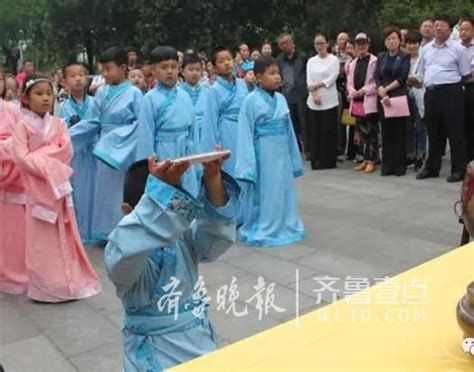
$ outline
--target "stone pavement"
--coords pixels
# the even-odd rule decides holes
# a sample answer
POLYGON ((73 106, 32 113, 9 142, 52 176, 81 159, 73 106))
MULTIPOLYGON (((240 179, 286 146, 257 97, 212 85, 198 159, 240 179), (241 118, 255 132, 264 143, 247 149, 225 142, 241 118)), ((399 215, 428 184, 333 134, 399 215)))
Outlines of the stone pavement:
MULTIPOLYGON (((352 163, 346 162, 334 170, 308 172, 297 183, 300 212, 307 229, 307 238, 299 244, 280 248, 254 249, 235 245, 215 263, 202 265, 200 270, 211 298, 211 316, 222 345, 232 343, 294 318, 297 310, 295 285, 298 274, 298 313, 302 314, 332 301, 333 293, 325 290, 320 298, 314 290, 321 287, 314 278, 328 276, 342 278, 334 285, 338 289, 343 289, 344 278, 348 276, 372 279, 397 274, 442 254, 458 246, 461 229, 453 212, 453 205, 459 196, 460 184, 446 184, 448 162, 446 160, 441 178, 422 181, 416 181, 412 170, 404 177, 380 177, 379 172, 368 175, 352 172, 352 163), (250 300, 258 291, 254 288, 260 275, 265 279, 265 290, 274 282, 274 303, 280 310, 271 309, 260 320, 255 298, 250 300), (239 317, 227 312, 230 302, 225 303, 225 309, 217 309, 216 294, 225 285, 230 286, 233 276, 240 295, 235 303, 235 311, 242 312, 247 305, 247 315, 239 317)), ((103 288, 103 294, 82 301, 54 305, 34 303, 22 296, 0 295, 0 359, 6 372, 47 371, 51 372, 84 371, 121 371, 121 306, 106 275, 103 262, 103 248, 87 246, 87 251, 100 276, 103 288)))

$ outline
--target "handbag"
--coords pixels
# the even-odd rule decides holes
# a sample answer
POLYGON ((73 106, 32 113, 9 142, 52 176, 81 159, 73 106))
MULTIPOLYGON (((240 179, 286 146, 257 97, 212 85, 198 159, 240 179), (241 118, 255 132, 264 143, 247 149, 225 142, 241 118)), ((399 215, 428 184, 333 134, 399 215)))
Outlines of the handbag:
POLYGON ((408 102, 407 95, 389 98, 390 102, 390 107, 382 102, 384 113, 385 118, 389 118, 408 117, 410 116, 410 112, 408 102))
POLYGON ((356 118, 353 116, 351 114, 349 110, 350 109, 344 109, 342 114, 341 123, 341 124, 349 126, 354 126, 356 123, 356 118))
POLYGON ((364 104, 363 100, 352 101, 351 111, 351 115, 355 117, 362 118, 363 118, 366 116, 363 103, 364 104))

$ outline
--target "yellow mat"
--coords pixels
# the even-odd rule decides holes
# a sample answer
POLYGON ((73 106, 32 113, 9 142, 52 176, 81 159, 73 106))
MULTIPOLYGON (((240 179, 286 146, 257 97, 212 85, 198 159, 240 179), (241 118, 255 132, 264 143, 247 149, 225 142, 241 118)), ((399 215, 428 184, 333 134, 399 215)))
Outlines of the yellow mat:
POLYGON ((455 311, 458 300, 465 294, 467 285, 474 280, 474 242, 430 261, 361 292, 293 320, 194 360, 176 367, 172 371, 224 371, 235 370, 274 371, 278 370, 293 371, 307 370, 324 371, 474 371, 474 356, 464 353, 461 347, 463 335, 457 324, 455 311))

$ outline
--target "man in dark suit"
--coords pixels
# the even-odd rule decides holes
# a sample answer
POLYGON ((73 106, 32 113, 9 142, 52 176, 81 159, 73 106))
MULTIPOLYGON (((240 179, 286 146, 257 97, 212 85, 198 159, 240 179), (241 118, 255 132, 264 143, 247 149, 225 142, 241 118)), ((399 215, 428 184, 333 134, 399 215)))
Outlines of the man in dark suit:
POLYGON ((306 104, 307 93, 306 74, 306 67, 307 59, 305 55, 296 49, 291 35, 287 33, 281 33, 278 38, 278 43, 279 47, 282 52, 277 58, 279 65, 283 81, 282 92, 287 100, 290 111, 290 114, 298 141, 300 149, 308 154, 310 150, 307 145, 306 134, 307 111, 306 104))

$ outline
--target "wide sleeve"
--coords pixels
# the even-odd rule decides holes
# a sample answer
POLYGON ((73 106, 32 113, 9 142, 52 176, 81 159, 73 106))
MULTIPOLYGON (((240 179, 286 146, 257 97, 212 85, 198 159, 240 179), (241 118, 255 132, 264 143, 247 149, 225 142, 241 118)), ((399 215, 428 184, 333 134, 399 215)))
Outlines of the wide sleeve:
POLYGON ((154 114, 154 106, 152 98, 153 96, 153 91, 150 91, 143 99, 138 116, 138 124, 136 140, 137 141, 136 158, 137 161, 149 158, 155 151, 154 144, 156 128, 155 129, 156 124, 154 114))
POLYGON ((255 95, 251 95, 244 100, 239 114, 237 128, 237 139, 236 154, 231 155, 236 157, 235 176, 238 180, 246 182, 256 183, 258 179, 257 164, 254 141, 254 127, 256 118, 254 112, 252 109, 251 103, 255 103, 255 95))
POLYGON ((208 200, 204 186, 201 189, 200 199, 204 207, 198 217, 191 226, 191 229, 187 230, 185 234, 185 241, 187 245, 192 251, 197 262, 211 262, 215 260, 227 250, 235 242, 236 236, 236 225, 235 218, 237 213, 240 188, 235 180, 231 176, 222 171, 222 178, 228 200, 226 205, 217 208, 208 200))
POLYGON ((185 191, 174 187, 152 176, 149 176, 144 194, 132 213, 124 217, 108 237, 108 243, 105 249, 105 263, 109 278, 116 286, 126 290, 132 287, 144 269, 148 255, 154 250, 170 246, 183 235, 202 208, 202 204, 196 199, 185 191))
MULTIPOLYGON (((48 187, 49 192, 55 201, 71 193, 72 189, 69 180, 73 172, 69 164, 72 158, 73 151, 66 127, 62 120, 55 120, 54 124, 57 137, 53 143, 47 144, 31 152, 28 143, 29 141, 27 128, 24 122, 14 126, 13 131, 14 144, 12 153, 14 161, 22 171, 37 178, 43 180, 48 187)), ((28 192, 35 192, 35 190, 31 190, 28 192)))
POLYGON ((12 126, 16 126, 21 119, 21 115, 18 109, 14 108, 9 112, 4 112, 3 115, 5 115, 4 122, 0 124, 0 193, 8 187, 18 181, 21 176, 19 168, 14 163, 12 154, 14 142, 14 139, 12 135, 12 126))
POLYGON ((205 129, 206 124, 204 123, 204 119, 205 112, 207 108, 209 98, 210 88, 203 87, 199 97, 196 104, 195 109, 196 124, 197 128, 199 147, 199 151, 204 152, 202 144, 203 132, 205 129))
POLYGON ((76 153, 79 152, 88 146, 96 142, 100 132, 100 109, 99 105, 100 99, 100 91, 98 99, 94 99, 91 105, 85 118, 70 128, 69 132, 74 149, 76 153))
MULTIPOLYGON (((304 169, 298 144, 296 136, 289 112, 289 110, 286 106, 288 113, 286 116, 287 122, 287 129, 288 137, 287 135, 289 153, 291 161, 292 167, 292 173, 295 178, 303 176, 304 172, 304 169)), ((284 105, 287 106, 286 100, 282 100, 284 105)))
POLYGON ((29 150, 29 135, 25 124, 21 122, 15 125, 13 133, 14 139, 14 144, 12 153, 14 162, 20 169, 27 193, 32 205, 31 216, 51 224, 56 224, 61 207, 70 203, 72 188, 69 181, 72 171, 69 163, 72 157, 72 148, 66 126, 62 120, 55 120, 55 128, 51 129, 55 131, 55 137, 50 137, 51 143, 44 145, 33 151, 29 150))
POLYGON ((336 57, 332 56, 328 57, 331 58, 331 62, 329 66, 329 73, 328 77, 322 80, 322 83, 326 86, 324 87, 328 88, 335 84, 336 81, 340 73, 340 66, 339 62, 336 57))
POLYGON ((220 144, 220 140, 218 124, 219 118, 219 101, 217 88, 210 87, 209 93, 207 101, 205 107, 203 115, 202 130, 201 138, 202 138, 201 144, 203 153, 204 152, 214 151, 213 150, 216 144, 220 144))
MULTIPOLYGON (((192 124, 190 134, 190 141, 192 142, 193 146, 193 152, 197 154, 203 152, 202 148, 202 144, 200 140, 200 129, 198 123, 196 119, 195 110, 193 106, 192 111, 192 124)), ((202 164, 195 164, 193 165, 195 168, 198 181, 198 183, 201 179, 204 171, 202 164)))
POLYGON ((13 137, 4 133, 0 133, 0 193, 12 184, 16 182, 20 177, 20 171, 18 167, 14 164, 12 157, 13 137))
POLYGON ((94 148, 93 153, 96 157, 105 163, 111 168, 124 171, 132 164, 141 159, 137 159, 137 143, 139 122, 138 118, 141 102, 143 97, 141 92, 137 89, 133 89, 132 94, 131 101, 129 105, 129 111, 127 114, 131 116, 123 119, 128 123, 119 126, 101 137, 94 148))
POLYGON ((190 102, 190 111, 189 113, 192 117, 192 124, 190 136, 190 140, 192 141, 195 153, 201 153, 202 151, 202 147, 200 141, 200 130, 197 119, 196 118, 196 109, 192 104, 192 102, 190 102))

